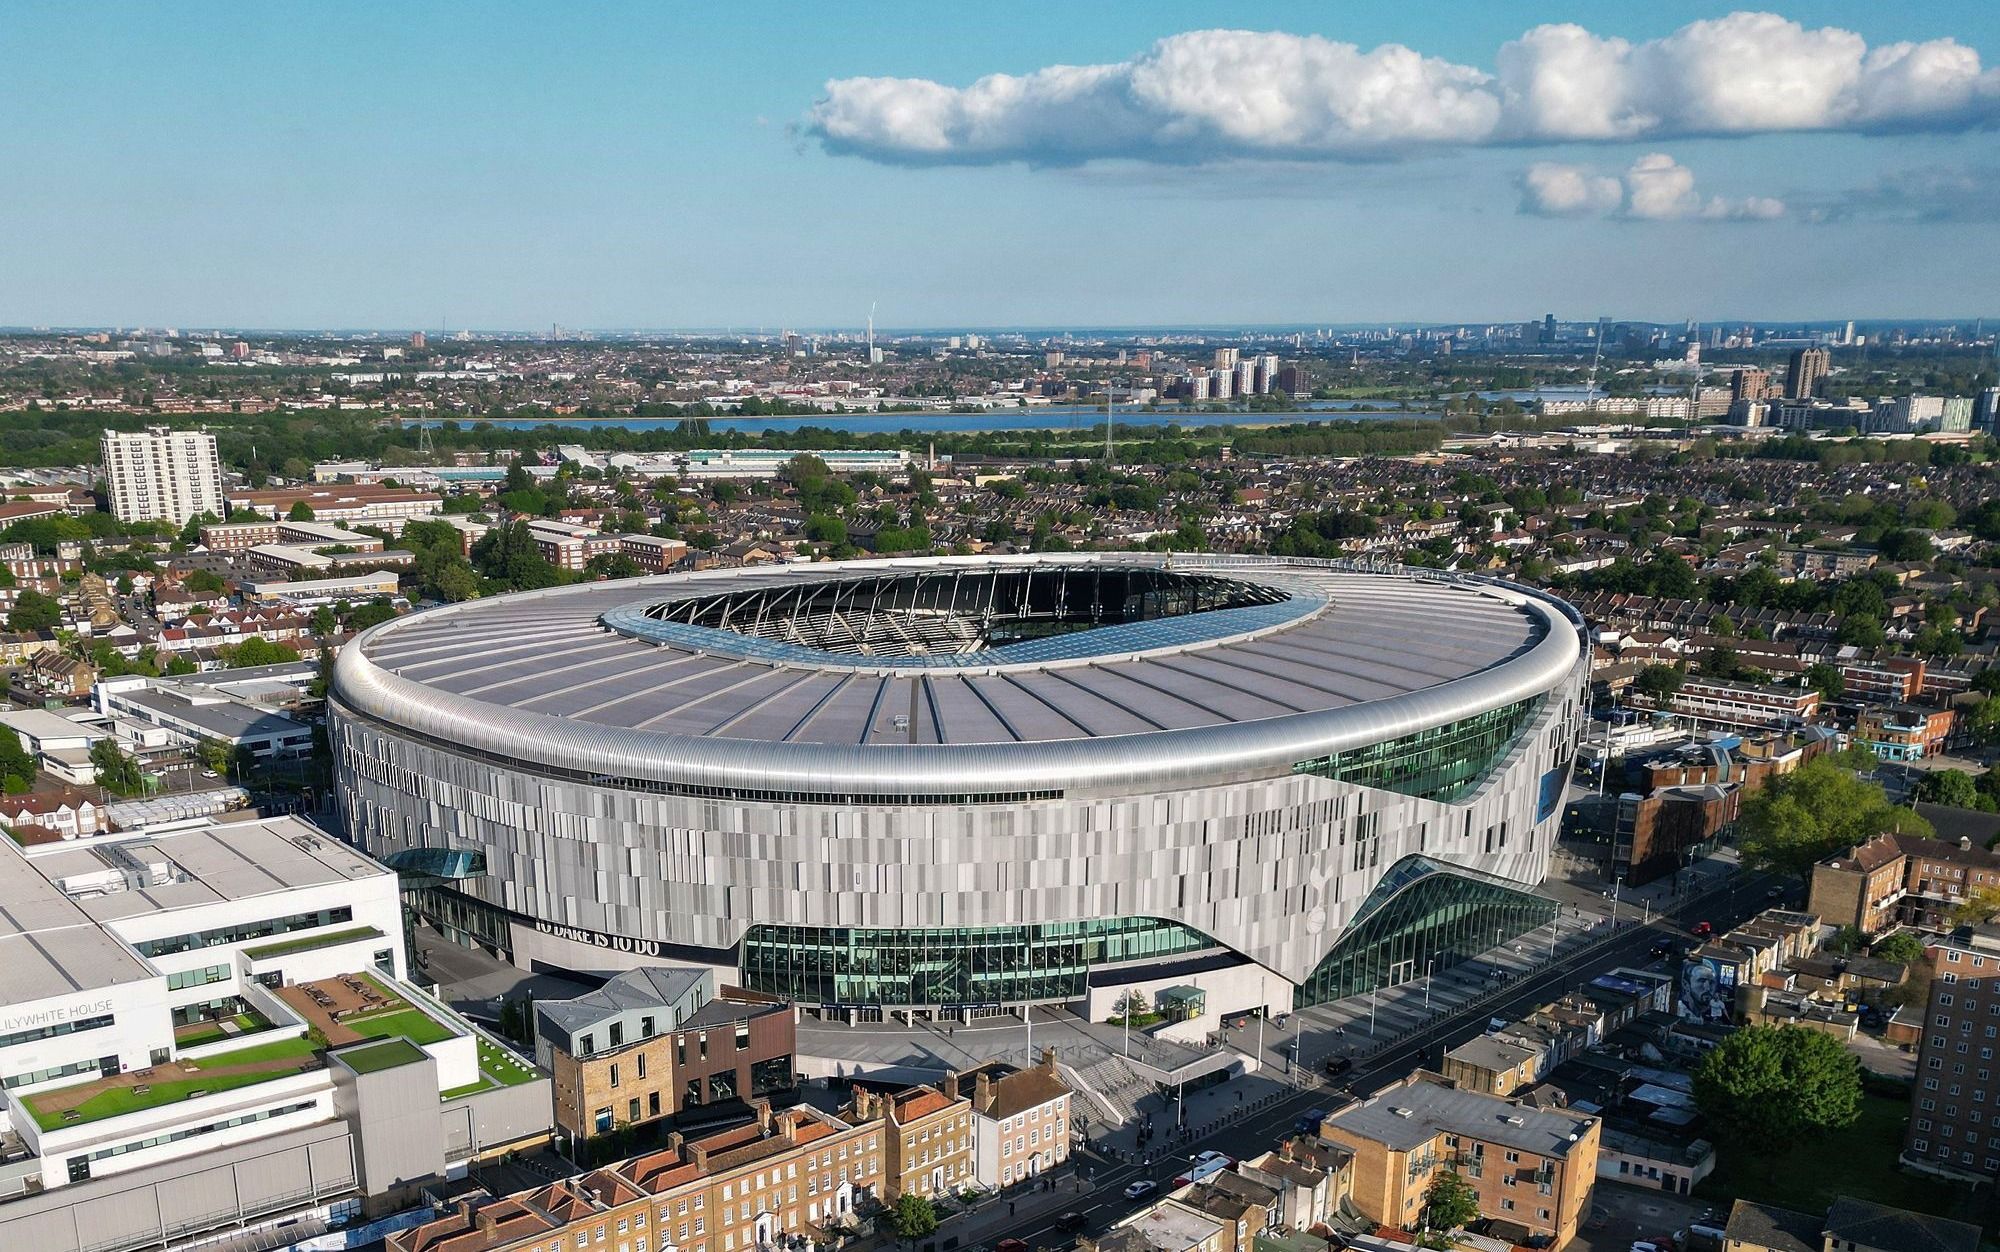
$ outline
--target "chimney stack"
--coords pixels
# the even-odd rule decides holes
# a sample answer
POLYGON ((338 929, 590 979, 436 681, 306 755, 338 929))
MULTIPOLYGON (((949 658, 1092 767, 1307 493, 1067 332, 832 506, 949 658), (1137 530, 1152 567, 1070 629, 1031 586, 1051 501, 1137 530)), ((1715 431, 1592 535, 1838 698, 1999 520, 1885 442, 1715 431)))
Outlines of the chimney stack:
POLYGON ((988 1070, 983 1068, 976 1073, 975 1080, 975 1106, 983 1112, 991 1103, 991 1082, 988 1070))
POLYGON ((1041 1053, 1041 1067, 1051 1074, 1055 1073, 1057 1053, 1053 1046, 1046 1046, 1041 1053))
POLYGON ((707 1149, 703 1144, 696 1142, 688 1145, 686 1151, 688 1163, 692 1165, 699 1171, 706 1172, 707 1162, 707 1149))
POLYGON ((682 1134, 678 1131, 671 1131, 667 1134, 665 1142, 667 1150, 677 1155, 681 1153, 684 1140, 682 1134))
POLYGON ((752 1102, 752 1106, 757 1122, 760 1137, 769 1137, 772 1130, 772 1110, 769 1101, 765 1099, 757 1099, 752 1102))

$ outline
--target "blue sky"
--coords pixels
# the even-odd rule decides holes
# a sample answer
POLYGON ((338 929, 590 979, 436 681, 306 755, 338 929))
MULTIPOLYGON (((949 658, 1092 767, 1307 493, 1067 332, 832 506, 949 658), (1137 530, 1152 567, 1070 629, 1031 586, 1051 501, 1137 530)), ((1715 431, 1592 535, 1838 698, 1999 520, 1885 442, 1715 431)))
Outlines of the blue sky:
POLYGON ((1401 3, 1388 4, 824 5, 13 5, 0 35, 0 155, 12 177, 0 201, 0 323, 300 327, 822 327, 858 324, 873 301, 886 327, 1514 319, 1537 315, 1765 319, 1994 314, 2000 275, 2000 5, 1818 3, 1770 9, 1806 32, 1732 26, 1704 43, 1675 33, 1727 5, 1401 3), (1559 111, 1506 103, 1498 50, 1537 25, 1565 21, 1641 48, 1592 61, 1615 75, 1618 109, 1573 100, 1574 67, 1533 79, 1561 94, 1559 111), (1837 75, 1846 44, 1823 27, 1854 32, 1870 49, 1915 42, 1951 71, 1858 70, 1806 120, 1749 121, 1794 113, 1789 91, 1745 103, 1740 56, 1837 75), (1064 66, 1114 66, 1082 101, 1061 72, 987 99, 959 92, 980 78, 1064 66), (1437 73, 1405 82, 1418 58, 1366 59, 1381 44, 1413 48, 1437 73), (1376 99, 1353 84, 1364 67, 1381 71, 1376 99), (1250 69, 1232 78, 1209 71, 1230 56, 1250 69))

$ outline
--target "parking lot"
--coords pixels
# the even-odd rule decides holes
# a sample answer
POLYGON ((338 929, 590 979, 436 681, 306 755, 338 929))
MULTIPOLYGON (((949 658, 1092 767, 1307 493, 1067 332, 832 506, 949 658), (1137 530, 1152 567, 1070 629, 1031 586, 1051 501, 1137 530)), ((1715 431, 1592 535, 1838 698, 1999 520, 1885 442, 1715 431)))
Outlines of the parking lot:
MULTIPOLYGON (((1599 1181, 1592 1198, 1590 1215, 1572 1246, 1575 1252, 1628 1252, 1633 1243, 1663 1235, 1674 1236, 1676 1248, 1685 1248, 1683 1232, 1711 1209, 1702 1201, 1672 1194, 1599 1181)), ((1724 1213, 1711 1218, 1718 1225, 1727 1217, 1724 1213)))

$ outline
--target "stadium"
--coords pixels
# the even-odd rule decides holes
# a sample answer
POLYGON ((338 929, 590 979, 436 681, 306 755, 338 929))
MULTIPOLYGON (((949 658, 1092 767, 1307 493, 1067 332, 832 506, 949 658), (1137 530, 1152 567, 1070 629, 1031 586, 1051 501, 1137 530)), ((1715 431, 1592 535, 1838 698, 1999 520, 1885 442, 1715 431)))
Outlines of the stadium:
POLYGON ((1583 716, 1589 657, 1582 620, 1558 599, 1492 580, 1354 563, 1147 553, 1070 553, 759 566, 566 586, 436 608, 377 625, 340 652, 328 704, 340 799, 351 837, 403 872, 410 900, 430 923, 529 968, 597 971, 665 961, 713 965, 724 981, 865 1021, 887 1011, 966 1018, 1030 1003, 1076 1003, 1096 1014, 1122 990, 1199 986, 1211 1011, 1320 1002, 1419 977, 1551 919, 1555 905, 1530 889, 1544 877, 1583 716))

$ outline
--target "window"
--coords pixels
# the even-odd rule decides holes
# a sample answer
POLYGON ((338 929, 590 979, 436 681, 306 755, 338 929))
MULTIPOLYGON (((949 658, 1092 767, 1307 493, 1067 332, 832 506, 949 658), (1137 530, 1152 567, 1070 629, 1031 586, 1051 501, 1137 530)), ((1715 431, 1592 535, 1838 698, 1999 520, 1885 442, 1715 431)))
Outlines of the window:
POLYGON ((737 1024, 735 1031, 735 1048, 739 1051, 749 1050, 750 1044, 750 1030, 747 1023, 737 1024))
POLYGON ((620 1086, 621 1079, 620 1072, 620 1066, 616 1063, 612 1063, 609 1068, 609 1083, 612 1088, 616 1088, 620 1086))
POLYGON ((228 965, 214 965, 169 974, 167 980, 168 990, 173 991, 208 985, 230 979, 232 972, 232 967, 228 965))

